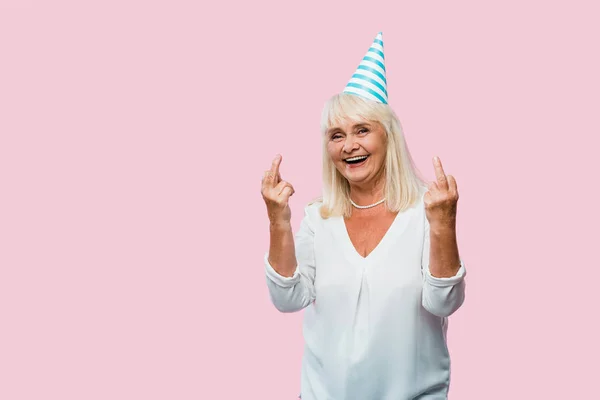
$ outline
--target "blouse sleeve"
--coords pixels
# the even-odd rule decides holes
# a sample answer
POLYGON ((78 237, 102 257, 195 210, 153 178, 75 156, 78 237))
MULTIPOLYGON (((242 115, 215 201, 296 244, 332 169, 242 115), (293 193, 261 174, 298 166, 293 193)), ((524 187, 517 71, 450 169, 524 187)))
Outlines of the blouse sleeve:
POLYGON ((466 271, 462 258, 460 261, 460 267, 455 276, 442 278, 432 276, 429 269, 430 247, 430 226, 428 221, 425 217, 424 243, 422 257, 423 286, 422 297, 422 304, 424 308, 434 315, 441 317, 447 317, 454 313, 464 302, 465 294, 465 279, 466 271))
POLYGON ((315 276, 314 233, 314 227, 309 214, 309 205, 305 209, 305 214, 301 222, 300 227, 294 238, 295 249, 295 253, 297 261, 297 267, 292 277, 285 277, 278 274, 268 261, 268 252, 264 255, 264 260, 266 275, 266 280, 271 300, 275 307, 282 312, 296 312, 308 306, 315 298, 314 280, 315 276))

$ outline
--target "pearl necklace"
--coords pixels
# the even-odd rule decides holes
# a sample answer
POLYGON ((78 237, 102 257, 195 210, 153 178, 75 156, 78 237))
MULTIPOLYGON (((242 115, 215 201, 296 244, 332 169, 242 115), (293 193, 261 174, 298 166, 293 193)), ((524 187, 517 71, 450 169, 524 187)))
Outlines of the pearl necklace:
POLYGON ((385 197, 384 199, 370 205, 362 206, 360 206, 353 202, 352 199, 349 199, 352 205, 357 208, 360 209, 365 209, 374 207, 384 202, 385 201, 385 197))

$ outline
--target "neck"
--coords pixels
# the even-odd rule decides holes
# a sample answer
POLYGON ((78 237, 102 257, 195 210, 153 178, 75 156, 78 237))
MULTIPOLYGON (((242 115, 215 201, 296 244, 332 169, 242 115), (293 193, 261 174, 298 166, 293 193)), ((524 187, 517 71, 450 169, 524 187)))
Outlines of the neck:
POLYGON ((373 184, 368 185, 352 184, 350 186, 350 197, 356 204, 361 205, 369 205, 379 201, 384 198, 384 180, 382 179, 377 182, 373 184))

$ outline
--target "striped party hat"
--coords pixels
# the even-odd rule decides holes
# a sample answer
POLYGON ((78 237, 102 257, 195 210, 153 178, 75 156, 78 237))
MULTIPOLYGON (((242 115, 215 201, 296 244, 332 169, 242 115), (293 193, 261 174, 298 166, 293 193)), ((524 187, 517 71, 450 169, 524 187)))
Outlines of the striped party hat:
POLYGON ((373 42, 360 64, 343 91, 344 93, 348 93, 379 102, 379 103, 388 104, 387 86, 382 36, 382 32, 379 32, 373 42))

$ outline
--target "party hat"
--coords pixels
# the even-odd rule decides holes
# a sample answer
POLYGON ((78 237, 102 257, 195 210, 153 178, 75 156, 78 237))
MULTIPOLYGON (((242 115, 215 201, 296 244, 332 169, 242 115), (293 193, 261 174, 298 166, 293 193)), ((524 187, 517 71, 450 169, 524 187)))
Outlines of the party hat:
POLYGON ((382 32, 379 32, 373 42, 357 69, 347 84, 343 92, 352 94, 384 104, 388 104, 387 86, 382 36, 382 32))

